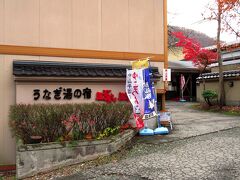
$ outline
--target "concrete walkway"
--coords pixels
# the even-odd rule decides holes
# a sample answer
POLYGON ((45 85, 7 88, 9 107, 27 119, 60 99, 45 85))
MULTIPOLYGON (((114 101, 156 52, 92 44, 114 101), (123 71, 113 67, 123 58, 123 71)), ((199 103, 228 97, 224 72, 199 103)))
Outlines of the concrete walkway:
POLYGON ((143 179, 164 179, 179 180, 184 179, 195 180, 202 179, 231 180, 240 179, 240 117, 232 116, 228 116, 216 113, 207 113, 193 110, 188 108, 189 103, 180 103, 168 102, 168 108, 172 113, 174 125, 174 131, 172 131, 170 135, 164 136, 137 137, 137 143, 124 156, 122 160, 84 170, 82 169, 76 169, 76 173, 70 176, 58 178, 59 179, 69 180, 76 179, 91 179, 108 180, 113 179, 120 180, 124 179, 128 180, 143 179))
POLYGON ((211 133, 236 127, 240 127, 240 116, 231 116, 225 115, 218 113, 207 112, 195 110, 189 106, 193 105, 197 103, 181 102, 175 102, 169 101, 166 106, 168 111, 170 111, 172 115, 172 119, 174 127, 173 131, 169 135, 165 136, 148 136, 142 137, 142 136, 138 138, 138 142, 146 143, 151 144, 157 144, 165 142, 171 142, 177 140, 188 138, 205 134, 211 133))

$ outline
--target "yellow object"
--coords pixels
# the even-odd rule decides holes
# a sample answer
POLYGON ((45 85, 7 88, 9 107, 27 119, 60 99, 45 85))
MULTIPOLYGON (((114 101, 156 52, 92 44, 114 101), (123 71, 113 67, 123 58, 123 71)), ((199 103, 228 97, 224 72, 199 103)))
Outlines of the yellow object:
POLYGON ((131 61, 132 67, 132 69, 137 69, 148 68, 149 66, 149 62, 148 58, 144 60, 135 61, 131 61))

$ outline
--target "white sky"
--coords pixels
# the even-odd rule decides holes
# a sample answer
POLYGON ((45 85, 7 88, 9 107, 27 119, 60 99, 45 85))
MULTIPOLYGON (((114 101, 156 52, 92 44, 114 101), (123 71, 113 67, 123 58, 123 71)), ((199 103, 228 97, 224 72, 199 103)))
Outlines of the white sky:
MULTIPOLYGON (((211 37, 216 37, 217 23, 218 22, 214 21, 202 22, 203 18, 201 14, 202 13, 204 13, 205 8, 208 3, 214 1, 212 0, 167 0, 168 5, 168 24, 171 25, 179 26, 188 28, 196 30, 206 34, 211 37)), ((221 40, 228 42, 235 41, 236 41, 236 37, 233 35, 226 33, 222 33, 221 36, 221 40)))

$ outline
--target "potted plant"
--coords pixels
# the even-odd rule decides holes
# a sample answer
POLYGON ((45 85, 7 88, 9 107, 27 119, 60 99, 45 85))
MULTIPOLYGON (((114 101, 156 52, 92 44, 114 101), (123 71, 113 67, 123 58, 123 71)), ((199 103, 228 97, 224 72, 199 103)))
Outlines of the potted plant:
POLYGON ((42 136, 35 135, 31 135, 33 136, 30 136, 30 143, 33 144, 40 143, 42 140, 42 136))
POLYGON ((90 132, 89 132, 85 135, 85 139, 89 140, 93 139, 92 133, 90 132))
POLYGON ((89 140, 92 139, 93 139, 93 136, 94 138, 96 133, 95 124, 96 124, 94 120, 86 120, 83 125, 83 129, 85 132, 85 138, 89 140))

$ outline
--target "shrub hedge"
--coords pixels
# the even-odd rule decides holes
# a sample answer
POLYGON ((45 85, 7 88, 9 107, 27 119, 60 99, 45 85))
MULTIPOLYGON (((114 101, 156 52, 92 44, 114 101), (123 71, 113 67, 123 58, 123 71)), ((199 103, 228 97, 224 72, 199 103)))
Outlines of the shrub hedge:
MULTIPOLYGON (((129 119, 132 113, 132 106, 128 103, 112 103, 108 104, 102 103, 91 103, 87 104, 38 104, 32 105, 20 104, 11 106, 10 111, 10 126, 14 135, 19 138, 22 139, 24 143, 31 143, 31 136, 39 136, 43 137, 42 142, 52 142, 56 141, 60 138, 65 136, 70 132, 68 131, 73 131, 84 134, 91 133, 94 135, 98 134, 108 127, 113 128, 125 124, 129 119)), ((78 135, 73 139, 76 140, 81 137, 78 135)))
POLYGON ((217 99, 218 95, 216 91, 210 90, 204 90, 202 94, 203 97, 206 103, 210 106, 212 106, 213 100, 217 99))

